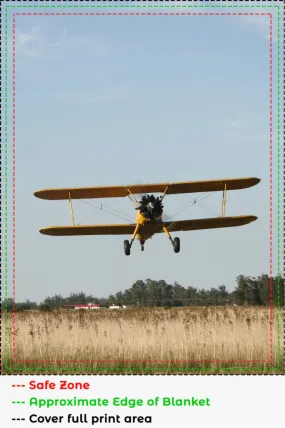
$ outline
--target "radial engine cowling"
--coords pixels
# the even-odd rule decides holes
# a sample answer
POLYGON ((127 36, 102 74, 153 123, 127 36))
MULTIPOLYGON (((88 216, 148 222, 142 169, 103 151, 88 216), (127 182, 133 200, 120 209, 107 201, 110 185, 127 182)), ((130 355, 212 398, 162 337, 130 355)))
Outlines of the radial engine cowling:
POLYGON ((161 218, 163 211, 163 206, 162 201, 160 197, 155 198, 153 195, 146 195, 148 196, 144 196, 140 202, 140 207, 139 207, 141 214, 151 220, 157 220, 161 218))

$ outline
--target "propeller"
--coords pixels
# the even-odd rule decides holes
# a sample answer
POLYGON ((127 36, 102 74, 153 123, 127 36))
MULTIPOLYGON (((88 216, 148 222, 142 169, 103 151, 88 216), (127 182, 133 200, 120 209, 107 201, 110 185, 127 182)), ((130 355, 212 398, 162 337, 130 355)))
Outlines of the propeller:
MULTIPOLYGON (((163 210, 163 216, 162 214, 163 221, 167 221, 167 220, 169 217, 174 218, 174 216, 170 216, 172 215, 168 213, 163 210)), ((144 184, 144 185, 148 184, 148 183, 140 178, 136 178, 138 179, 134 180, 134 184, 141 185, 139 184, 144 184)), ((140 200, 143 198, 141 197, 148 195, 145 193, 138 193, 134 194, 137 199, 140 200)))
MULTIPOLYGON (((200 195, 183 206, 176 212, 174 214, 170 214, 167 212, 163 211, 162 218, 164 222, 171 221, 171 222, 175 222, 175 218, 177 218, 177 215, 194 205, 195 205, 197 201, 200 205, 200 200, 204 199, 209 197, 214 192, 209 192, 211 193, 204 194, 200 194, 200 195)), ((142 184, 149 184, 138 177, 134 182, 134 183, 139 185, 142 184)), ((146 196, 146 193, 139 193, 135 195, 138 200, 141 200, 143 196, 146 196)), ((205 205, 204 208, 206 208, 205 205)))

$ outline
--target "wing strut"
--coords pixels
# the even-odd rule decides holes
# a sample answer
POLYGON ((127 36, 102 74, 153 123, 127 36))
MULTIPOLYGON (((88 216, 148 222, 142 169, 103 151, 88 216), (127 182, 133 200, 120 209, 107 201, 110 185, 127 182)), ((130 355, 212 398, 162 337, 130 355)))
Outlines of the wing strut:
POLYGON ((166 193, 168 189, 169 186, 168 185, 165 189, 165 190, 161 198, 161 202, 163 200, 166 195, 166 193))
POLYGON ((69 192, 69 202, 71 215, 72 221, 72 225, 75 226, 74 214, 73 210, 71 196, 69 192))
POLYGON ((225 217, 226 200, 226 182, 225 185, 223 192, 222 207, 222 217, 225 217))
POLYGON ((135 204, 135 206, 136 204, 138 208, 140 205, 135 197, 129 189, 127 187, 128 194, 129 192, 129 197, 135 204))

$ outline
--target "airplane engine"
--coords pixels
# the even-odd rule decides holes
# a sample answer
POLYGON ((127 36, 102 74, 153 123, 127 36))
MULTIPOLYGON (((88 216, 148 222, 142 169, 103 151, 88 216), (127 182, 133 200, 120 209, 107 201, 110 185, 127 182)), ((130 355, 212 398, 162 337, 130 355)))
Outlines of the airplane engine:
POLYGON ((151 220, 151 219, 156 220, 161 219, 163 211, 163 206, 162 201, 160 197, 155 198, 154 195, 146 195, 148 196, 144 196, 140 202, 140 210, 141 214, 151 220))

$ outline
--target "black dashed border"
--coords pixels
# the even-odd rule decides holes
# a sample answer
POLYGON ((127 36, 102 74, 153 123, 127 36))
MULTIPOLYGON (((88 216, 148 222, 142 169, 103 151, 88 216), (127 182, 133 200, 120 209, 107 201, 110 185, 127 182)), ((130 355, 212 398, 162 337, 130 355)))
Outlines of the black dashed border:
MULTIPOLYGON (((4 45, 2 38, 2 16, 3 4, 8 3, 17 3, 23 1, 30 3, 57 3, 61 2, 78 3, 125 3, 170 3, 175 2, 187 3, 191 1, 193 3, 212 3, 217 2, 224 3, 228 1, 226 0, 140 0, 5 0, 1 2, 0 18, 1 46, 0 60, 2 57, 2 48, 4 45)), ((12 372, 4 372, 2 361, 2 320, 0 316, 0 375, 33 376, 37 375, 44 376, 54 375, 57 376, 106 376, 104 375, 113 376, 187 376, 192 375, 192 373, 163 374, 143 373, 127 374, 129 373, 112 373, 108 374, 98 373, 70 373, 61 374, 50 372, 44 374, 30 373, 23 373, 19 374, 12 372)), ((1 175, 0 188, 0 222, 1 226, 0 233, 0 273, 1 277, 0 288, 0 307, 2 312, 2 260, 3 249, 2 234, 3 228, 2 203, 3 191, 2 193, 3 173, 2 163, 3 154, 2 113, 2 106, 1 104, 0 137, 0 171, 1 175)), ((281 201, 283 208, 283 250, 285 254, 285 234, 284 230, 285 218, 285 209, 284 205, 285 197, 285 173, 284 169, 285 161, 285 136, 283 131, 283 165, 280 166, 283 167, 283 198, 281 201)), ((283 32, 283 71, 282 75, 283 81, 283 102, 281 130, 283 130, 285 120, 285 68, 284 57, 285 59, 284 30, 283 32)), ((248 374, 243 372, 235 374, 229 373, 223 374, 217 373, 212 374, 200 373, 194 375, 202 376, 280 376, 280 374, 248 374)), ((264 3, 268 0, 229 0, 235 3, 264 3)), ((280 3, 284 4, 282 0, 271 0, 271 2, 276 4, 280 3)), ((2 101, 2 97, 2 79, 0 85, 0 97, 2 101)), ((283 10, 283 30, 285 27, 285 15, 283 10)), ((285 258, 283 258, 283 271, 283 276, 285 272, 285 258)), ((285 311, 284 309, 283 322, 283 326, 285 330, 285 311)), ((285 350, 285 335, 283 335, 283 350, 285 350)), ((284 376, 285 363, 284 361, 283 374, 284 376)))

